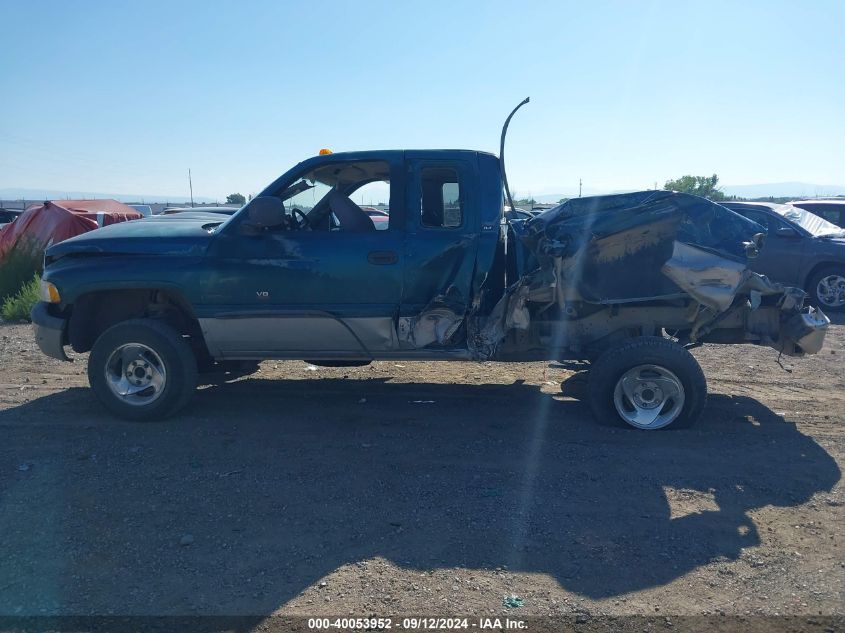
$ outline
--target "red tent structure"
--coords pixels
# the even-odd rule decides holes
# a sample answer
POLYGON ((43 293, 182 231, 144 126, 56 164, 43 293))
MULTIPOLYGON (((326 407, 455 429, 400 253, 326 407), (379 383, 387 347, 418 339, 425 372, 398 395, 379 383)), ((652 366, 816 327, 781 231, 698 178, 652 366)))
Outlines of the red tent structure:
POLYGON ((16 220, 0 229, 0 299, 13 293, 42 267, 44 250, 52 244, 106 225, 142 218, 141 214, 130 207, 112 199, 94 200, 59 200, 30 205, 16 220))

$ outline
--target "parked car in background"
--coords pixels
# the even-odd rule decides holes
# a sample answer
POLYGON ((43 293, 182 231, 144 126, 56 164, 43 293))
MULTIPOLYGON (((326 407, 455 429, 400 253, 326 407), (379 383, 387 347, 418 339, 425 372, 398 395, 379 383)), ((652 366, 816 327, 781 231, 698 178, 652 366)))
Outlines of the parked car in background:
POLYGON ((387 230, 389 226, 389 213, 386 211, 366 206, 360 208, 368 215, 373 222, 377 230, 387 230))
POLYGON ((3 226, 0 232, 0 298, 14 294, 42 268, 45 249, 51 245, 56 245, 73 237, 102 227, 142 219, 137 211, 113 199, 67 200, 63 199, 31 204, 10 223, 3 226))
POLYGON ((239 210, 240 207, 216 206, 205 206, 201 207, 170 207, 163 210, 162 214, 167 215, 176 214, 186 212, 195 212, 212 213, 228 215, 232 215, 239 210))
POLYGON ((845 198, 833 198, 831 199, 818 199, 795 201, 789 203, 792 205, 804 209, 840 227, 845 228, 845 198))
POLYGON ((845 230, 805 209, 793 205, 757 202, 723 202, 722 205, 760 224, 767 229, 767 239, 759 255, 750 264, 751 269, 783 284, 801 287, 810 294, 810 302, 827 311, 845 311, 845 230))
POLYGON ((147 222, 170 222, 175 223, 180 221, 193 220, 203 220, 209 223, 215 223, 219 224, 225 222, 230 216, 224 213, 212 212, 205 212, 199 209, 188 209, 174 213, 163 213, 155 214, 146 219, 147 222))
POLYGON ((516 207, 512 209, 507 205, 505 205, 505 218, 510 221, 511 220, 529 220, 533 218, 536 214, 532 212, 520 207, 516 207))
POLYGON ((140 213, 144 217, 148 217, 154 214, 150 205, 142 204, 130 204, 126 206, 128 206, 134 209, 140 213))
POLYGON ((0 208, 0 227, 1 227, 14 221, 23 211, 17 210, 9 210, 11 209, 0 208))

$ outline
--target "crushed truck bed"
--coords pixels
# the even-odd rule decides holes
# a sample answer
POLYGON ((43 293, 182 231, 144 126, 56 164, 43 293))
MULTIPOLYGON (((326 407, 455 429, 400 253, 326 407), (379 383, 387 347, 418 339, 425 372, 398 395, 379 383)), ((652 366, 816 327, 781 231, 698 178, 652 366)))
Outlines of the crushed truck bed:
POLYGON ((823 313, 804 305, 805 293, 800 289, 785 287, 749 270, 747 262, 765 248, 765 228, 705 198, 667 191, 645 191, 626 194, 573 199, 533 218, 510 222, 511 249, 517 278, 474 339, 481 356, 495 353, 512 330, 530 330, 539 320, 555 330, 551 337, 571 349, 585 348, 614 333, 612 318, 618 326, 674 329, 683 343, 701 343, 713 335, 717 342, 753 342, 768 345, 789 356, 819 351, 829 322, 823 313), (584 318, 590 320, 589 328, 582 327, 584 318))

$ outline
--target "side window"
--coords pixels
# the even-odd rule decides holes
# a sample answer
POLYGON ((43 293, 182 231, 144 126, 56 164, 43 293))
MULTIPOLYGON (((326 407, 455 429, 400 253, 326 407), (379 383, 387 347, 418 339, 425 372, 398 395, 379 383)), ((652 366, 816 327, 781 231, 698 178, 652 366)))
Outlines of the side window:
POLYGON ((376 230, 386 230, 389 228, 390 214, 390 183, 387 181, 368 182, 354 191, 349 197, 368 215, 375 225, 376 230))
POLYGON ((841 213, 840 209, 833 207, 833 205, 812 204, 810 205, 801 205, 801 208, 805 209, 812 213, 821 217, 827 221, 835 224, 840 225, 841 221, 840 213, 841 213))
POLYGON ((833 210, 821 209, 817 209, 815 210, 811 210, 811 212, 817 215, 830 222, 838 223, 839 219, 839 213, 833 210))
POLYGON ((766 228, 769 233, 774 233, 778 227, 778 222, 765 213, 751 210, 750 211, 742 210, 742 215, 766 228))
POLYGON ((458 172, 454 168, 426 167, 421 170, 421 192, 420 209, 422 226, 430 228, 457 228, 463 224, 463 208, 459 176, 458 172))

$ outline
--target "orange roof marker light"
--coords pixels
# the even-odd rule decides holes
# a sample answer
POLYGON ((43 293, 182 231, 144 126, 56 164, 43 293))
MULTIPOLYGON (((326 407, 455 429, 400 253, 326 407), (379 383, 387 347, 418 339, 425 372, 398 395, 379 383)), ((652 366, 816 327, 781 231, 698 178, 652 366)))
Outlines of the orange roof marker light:
POLYGON ((327 148, 323 148, 319 150, 319 154, 320 156, 332 154, 332 150, 331 150, 327 148))

